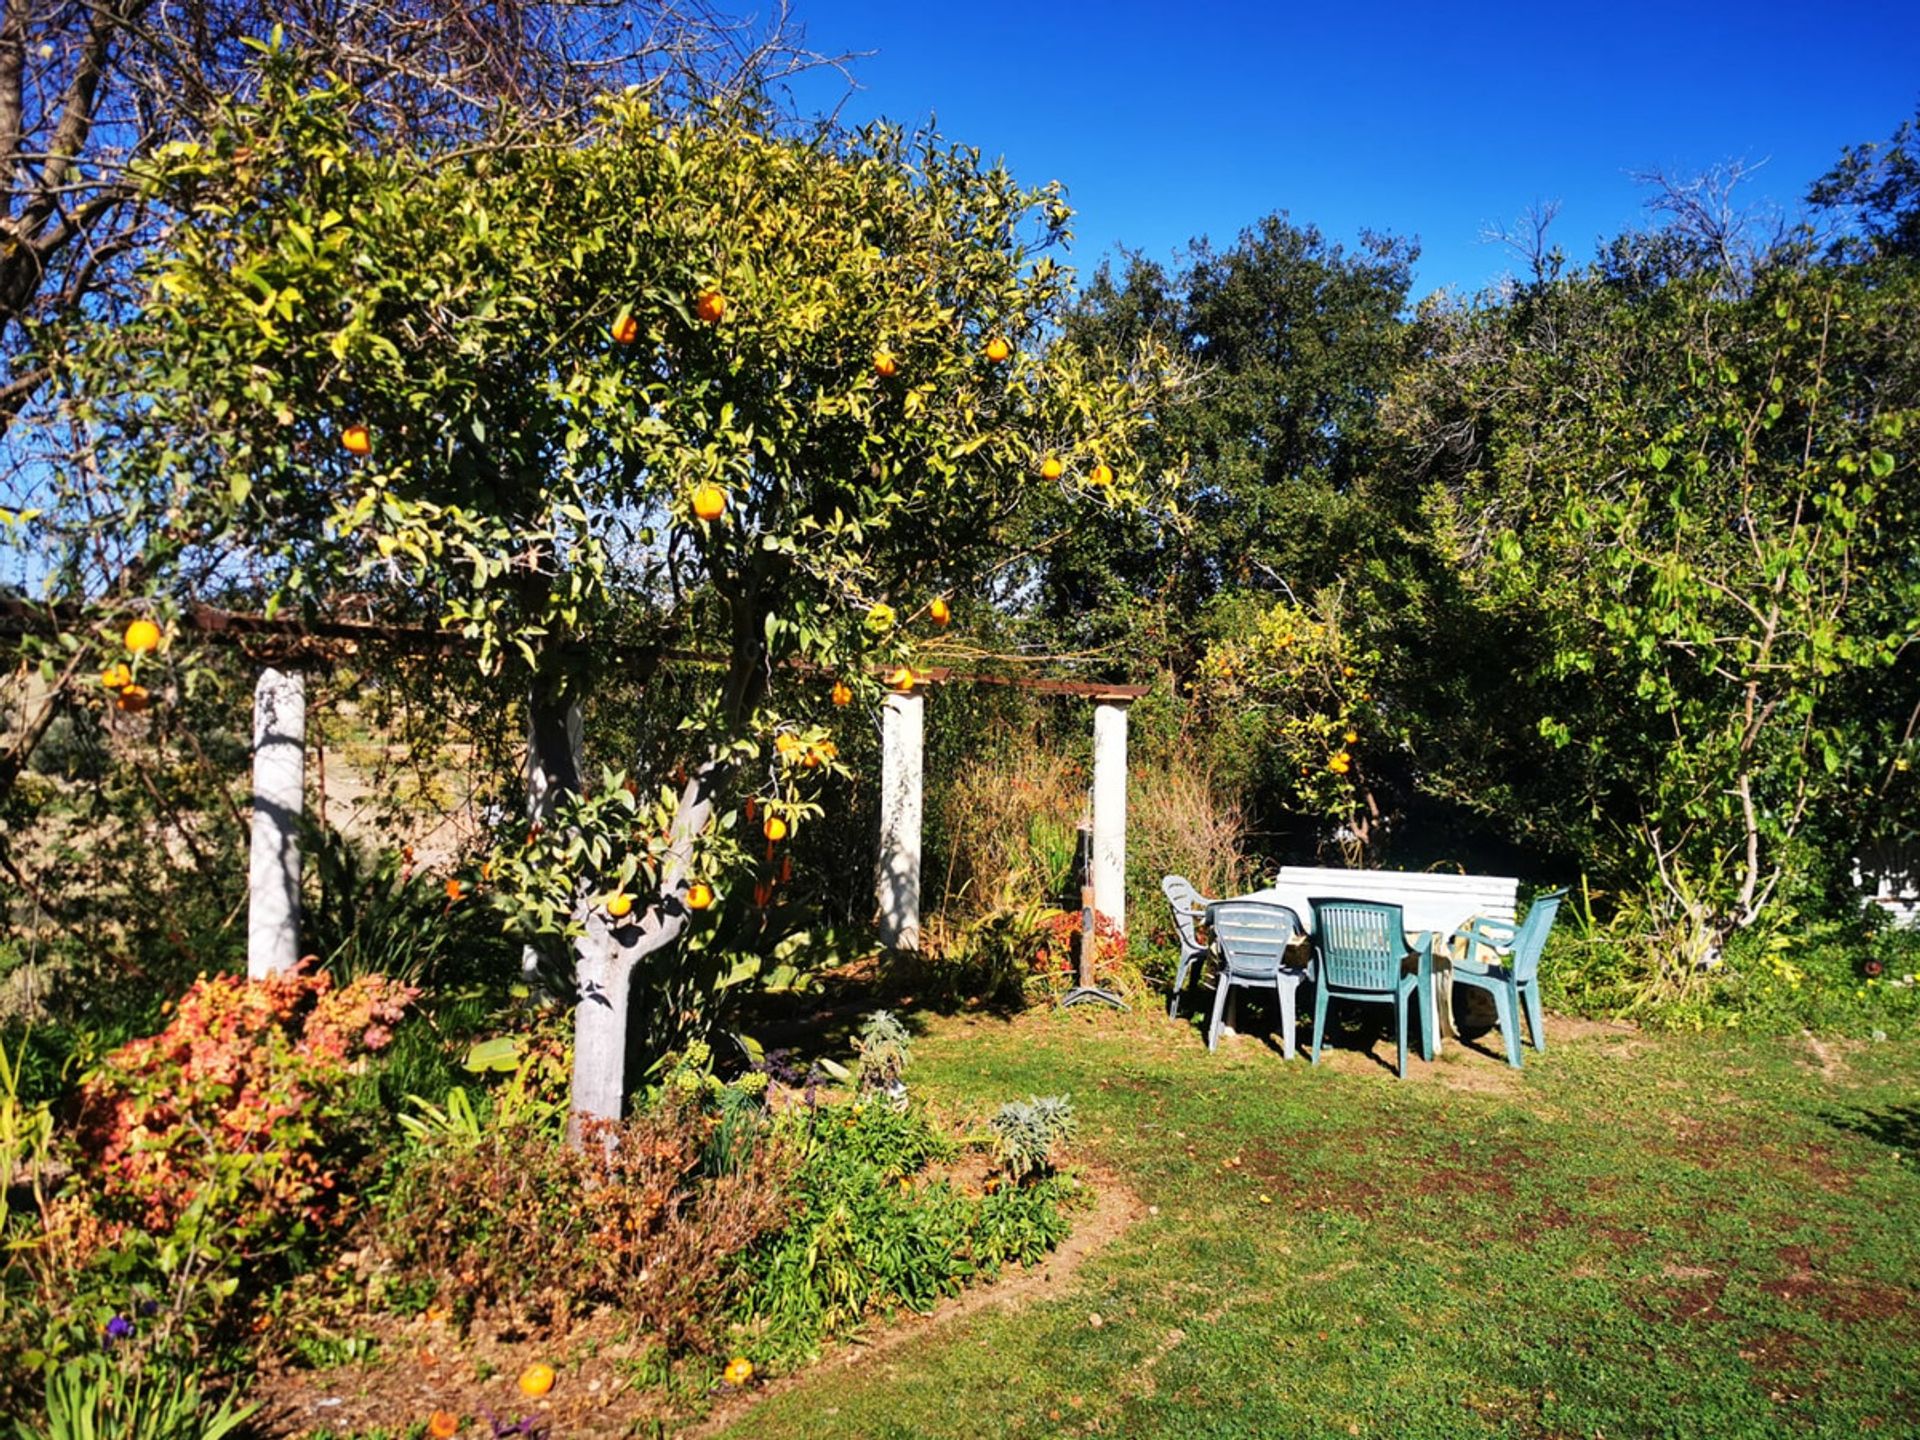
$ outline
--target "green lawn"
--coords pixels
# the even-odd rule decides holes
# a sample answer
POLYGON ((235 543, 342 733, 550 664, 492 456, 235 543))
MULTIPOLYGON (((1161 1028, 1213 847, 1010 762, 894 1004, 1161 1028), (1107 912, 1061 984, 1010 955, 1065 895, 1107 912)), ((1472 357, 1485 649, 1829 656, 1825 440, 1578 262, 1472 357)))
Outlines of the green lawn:
POLYGON ((930 1327, 863 1363, 829 1367, 773 1395, 722 1433, 736 1437, 1237 1436, 1788 1436, 1920 1433, 1920 1167, 1920 1043, 1910 1036, 1871 1046, 1659 1036, 1550 1021, 1551 1050, 1520 1071, 1458 1046, 1402 1083, 1351 1040, 1314 1070, 1246 1036, 1208 1056, 1194 1029, 1158 1016, 1078 1012, 1007 1020, 926 1016, 911 1078, 928 1101, 964 1111, 1026 1093, 1071 1092, 1082 1119, 1081 1154, 1125 1178, 1147 1212, 1045 1294, 1012 1310, 988 1308, 930 1327))

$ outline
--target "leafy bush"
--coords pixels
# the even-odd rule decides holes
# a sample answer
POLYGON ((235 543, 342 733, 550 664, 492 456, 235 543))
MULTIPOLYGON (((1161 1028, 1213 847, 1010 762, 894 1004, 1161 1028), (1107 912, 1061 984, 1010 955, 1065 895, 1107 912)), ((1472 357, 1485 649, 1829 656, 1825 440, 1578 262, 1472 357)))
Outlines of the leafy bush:
POLYGON ((859 1087, 865 1091, 886 1090, 899 1082, 910 1060, 911 1036, 899 1019, 890 1011, 880 1010, 867 1016, 857 1039, 859 1057, 858 1076, 859 1087))
POLYGON ((217 1237, 231 1264, 260 1258, 329 1223, 341 1206, 340 1181, 355 1157, 341 1105, 361 1060, 384 1047, 415 990, 373 975, 337 989, 329 975, 298 971, 258 982, 232 976, 201 978, 185 993, 168 1025, 156 1036, 131 1042, 107 1056, 81 1087, 78 1130, 105 1217, 164 1234, 190 1221, 198 1235, 217 1237))
POLYGON ((16 1184, 39 1195, 42 1181, 42 1170, 53 1148, 53 1124, 51 1112, 44 1103, 36 1103, 21 1093, 21 1058, 26 1050, 23 1044, 10 1056, 4 1037, 0 1037, 0 1251, 4 1250, 8 1237, 12 1194, 16 1184))
POLYGON ((1050 1171, 1058 1154, 1074 1137, 1076 1121, 1069 1096, 1061 1095, 1005 1104, 987 1124, 1004 1168, 1014 1180, 1025 1181, 1050 1171))
POLYGON ((611 1304, 673 1345, 704 1345, 735 1284, 734 1256, 778 1223, 785 1204, 780 1186, 789 1168, 786 1148, 762 1135, 750 1146, 734 1144, 722 1173, 710 1174, 709 1148, 721 1114, 695 1093, 668 1085, 648 1107, 620 1125, 606 1127, 575 1149, 527 1125, 492 1129, 475 1144, 427 1151, 398 1176, 375 1233, 402 1282, 434 1280, 447 1300, 468 1313, 479 1304, 505 1304, 543 1313, 557 1323, 594 1304, 611 1304))
POLYGON ((1666 932, 1637 922, 1645 918, 1637 908, 1623 905, 1621 914, 1603 925, 1573 915, 1571 924, 1555 928, 1541 972, 1545 1003, 1563 1012, 1605 1018, 1626 1018, 1665 1028, 1692 1030, 1740 1029, 1785 1035, 1803 1030, 1865 1038, 1875 1034, 1910 1033, 1920 1022, 1920 932, 1889 930, 1879 923, 1804 920, 1788 911, 1767 932, 1739 934, 1707 965, 1683 952, 1678 958, 1666 932))
POLYGON ((365 975, 381 975, 415 984, 438 972, 452 944, 454 932, 444 889, 435 877, 414 868, 403 852, 375 850, 335 829, 310 824, 302 826, 302 848, 310 859, 317 891, 302 915, 305 947, 318 958, 320 967, 344 983, 365 975))
POLYGON ((777 1361, 801 1358, 812 1352, 824 1337, 857 1325, 876 1309, 897 1304, 923 1312, 976 1276, 990 1276, 1006 1263, 1031 1264, 1065 1237, 1067 1182, 1050 1178, 1028 1188, 1005 1187, 983 1194, 965 1193, 949 1179, 926 1176, 928 1165, 954 1157, 957 1147, 918 1113, 898 1113, 883 1105, 858 1104, 795 1113, 787 1122, 805 1149, 805 1160, 790 1185, 791 1219, 745 1257, 748 1286, 740 1311, 743 1324, 758 1332, 761 1351, 777 1361))

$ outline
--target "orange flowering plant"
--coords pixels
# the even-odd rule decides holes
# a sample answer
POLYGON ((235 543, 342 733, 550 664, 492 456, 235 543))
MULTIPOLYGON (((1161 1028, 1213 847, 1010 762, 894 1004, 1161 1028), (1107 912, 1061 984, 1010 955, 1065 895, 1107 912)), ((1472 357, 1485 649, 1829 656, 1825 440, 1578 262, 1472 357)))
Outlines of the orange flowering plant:
POLYGON ((78 1130, 109 1229, 133 1227, 157 1234, 218 1229, 231 1264, 279 1251, 334 1221, 345 1204, 339 1187, 352 1152, 346 1140, 349 1089, 370 1056, 385 1047, 416 990, 373 974, 336 988, 332 976, 304 969, 253 983, 240 976, 199 977, 159 1034, 129 1042, 104 1058, 82 1085, 78 1130))

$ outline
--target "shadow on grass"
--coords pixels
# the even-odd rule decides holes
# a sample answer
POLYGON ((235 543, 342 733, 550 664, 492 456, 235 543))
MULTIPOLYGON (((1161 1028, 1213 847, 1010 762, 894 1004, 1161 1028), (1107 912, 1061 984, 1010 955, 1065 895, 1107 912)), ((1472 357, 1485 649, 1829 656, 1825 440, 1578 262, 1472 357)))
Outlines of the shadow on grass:
POLYGON ((1822 1118, 1836 1128, 1866 1137, 1902 1152, 1920 1152, 1920 1104, 1903 1104, 1876 1110, 1829 1111, 1822 1118))
POLYGON ((803 1070, 820 1058, 851 1064, 855 1039, 869 1015, 879 1010, 891 1010, 916 1039, 926 1031, 926 1016, 980 1015, 1007 1020, 1030 1007, 1023 998, 992 996, 984 998, 967 993, 969 975, 939 959, 914 952, 875 950, 860 960, 822 975, 817 986, 806 992, 756 997, 739 1016, 739 1026, 770 1050, 781 1050, 787 1063, 803 1070))

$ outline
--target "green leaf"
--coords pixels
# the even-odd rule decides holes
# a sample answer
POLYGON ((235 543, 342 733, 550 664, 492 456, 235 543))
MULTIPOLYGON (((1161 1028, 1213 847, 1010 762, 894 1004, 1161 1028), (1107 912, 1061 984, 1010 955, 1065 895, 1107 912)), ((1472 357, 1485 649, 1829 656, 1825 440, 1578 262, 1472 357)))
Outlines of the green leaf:
POLYGON ((509 1073, 517 1068, 521 1060, 522 1044, 520 1037, 513 1035, 500 1035, 477 1043, 469 1049, 463 1066, 470 1072, 504 1071, 509 1073))

